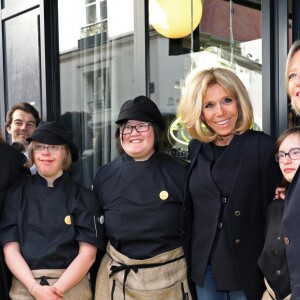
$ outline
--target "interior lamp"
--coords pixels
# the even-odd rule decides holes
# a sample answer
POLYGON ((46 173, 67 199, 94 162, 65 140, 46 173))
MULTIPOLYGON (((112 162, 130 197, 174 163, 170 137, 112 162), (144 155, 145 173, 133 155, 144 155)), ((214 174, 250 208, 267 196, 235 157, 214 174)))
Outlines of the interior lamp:
POLYGON ((166 37, 175 39, 184 37, 190 34, 197 27, 200 22, 202 14, 202 0, 149 0, 149 8, 150 22, 157 32, 166 37))

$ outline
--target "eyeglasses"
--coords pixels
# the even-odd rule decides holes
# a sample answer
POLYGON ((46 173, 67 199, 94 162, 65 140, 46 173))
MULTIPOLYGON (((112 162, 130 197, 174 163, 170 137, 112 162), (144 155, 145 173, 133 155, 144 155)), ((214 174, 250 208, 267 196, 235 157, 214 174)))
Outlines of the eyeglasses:
POLYGON ((121 127, 121 131, 123 135, 131 134, 133 130, 133 127, 137 132, 142 133, 140 132, 145 132, 149 130, 150 126, 152 126, 151 123, 149 123, 143 122, 145 123, 139 123, 135 125, 133 125, 125 124, 125 125, 121 127))
POLYGON ((48 145, 46 146, 44 145, 37 144, 33 146, 33 151, 36 152, 40 153, 42 152, 46 149, 47 149, 49 153, 58 153, 61 149, 65 148, 63 146, 55 145, 48 145))
POLYGON ((280 163, 281 161, 282 163, 286 156, 290 156, 288 157, 293 160, 300 159, 300 148, 292 148, 289 152, 285 153, 287 152, 279 151, 279 152, 275 154, 275 160, 280 163))

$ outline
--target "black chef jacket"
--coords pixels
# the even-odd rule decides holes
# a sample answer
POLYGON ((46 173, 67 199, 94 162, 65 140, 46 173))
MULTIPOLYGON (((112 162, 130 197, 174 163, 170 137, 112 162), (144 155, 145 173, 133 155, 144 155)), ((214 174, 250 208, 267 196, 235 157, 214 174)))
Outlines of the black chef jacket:
POLYGON ((180 215, 183 198, 183 188, 186 171, 186 167, 184 163, 175 160, 164 153, 156 152, 147 161, 135 161, 126 154, 122 155, 100 169, 97 174, 94 181, 93 187, 98 197, 101 209, 104 211, 104 221, 106 230, 106 234, 112 244, 118 251, 127 256, 134 259, 146 259, 173 249, 181 245, 180 234, 180 215))
POLYGON ((282 231, 283 225, 282 221, 284 210, 285 202, 287 201, 280 199, 271 202, 268 209, 267 220, 267 232, 264 247, 258 261, 259 266, 268 283, 273 290, 278 299, 283 299, 291 293, 290 286, 290 279, 286 255, 285 246, 283 240, 283 236, 282 231))
MULTIPOLYGON (((9 187, 19 180, 27 176, 28 173, 24 166, 27 160, 25 156, 16 149, 4 142, 0 142, 0 164, 1 168, 0 175, 0 221, 1 217, 2 208, 7 191, 9 187)), ((8 292, 9 292, 11 277, 6 266, 3 255, 2 251, 2 247, 0 247, 0 299, 3 300, 9 299, 8 292)))
POLYGON ((0 238, 2 245, 9 242, 19 242, 22 254, 30 269, 62 269, 67 268, 77 255, 79 247, 78 242, 85 242, 97 246, 101 246, 101 241, 100 226, 98 220, 97 213, 99 213, 97 201, 93 192, 73 181, 66 173, 54 181, 54 187, 48 187, 46 180, 38 174, 29 177, 11 189, 8 193, 5 204, 3 208, 3 217, 0 224, 1 233, 0 238))

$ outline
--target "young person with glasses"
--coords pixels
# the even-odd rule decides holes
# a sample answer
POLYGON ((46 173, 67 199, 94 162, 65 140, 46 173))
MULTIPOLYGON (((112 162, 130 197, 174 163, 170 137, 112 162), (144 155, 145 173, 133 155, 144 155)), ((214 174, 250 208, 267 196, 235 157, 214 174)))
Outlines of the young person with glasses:
MULTIPOLYGON (((284 211, 286 201, 280 198, 271 202, 268 209, 267 220, 267 230, 265 244, 262 252, 258 261, 260 267, 265 278, 266 291, 263 296, 262 300, 280 300, 278 299, 288 300, 291 298, 290 279, 285 248, 285 243, 288 243, 287 237, 283 237, 283 224, 282 222, 284 211)), ((283 175, 283 180, 279 186, 288 190, 288 188, 294 177, 300 165, 300 127, 287 129, 278 139, 275 146, 275 158, 278 163, 283 175)))
POLYGON ((154 102, 145 96, 139 96, 132 100, 128 100, 122 106, 117 121, 116 139, 121 155, 110 163, 100 168, 94 180, 93 188, 97 196, 100 206, 104 213, 101 219, 104 223, 107 237, 107 251, 100 265, 96 283, 95 300, 124 299, 128 300, 157 299, 170 299, 175 300, 192 299, 187 283, 186 266, 181 245, 180 230, 180 215, 183 198, 183 188, 186 169, 185 164, 174 159, 162 152, 163 134, 166 126, 163 118, 158 108, 154 102))
POLYGON ((28 177, 9 190, 3 209, 3 213, 0 225, 1 234, 0 239, 2 245, 6 263, 13 275, 12 285, 9 295, 11 300, 48 299, 91 300, 91 291, 87 274, 96 257, 97 247, 101 247, 101 227, 99 221, 99 207, 94 193, 71 179, 67 172, 72 162, 76 161, 78 157, 78 149, 72 140, 72 134, 64 126, 57 122, 46 122, 40 124, 31 136, 27 138, 29 143, 28 150, 28 165, 36 164, 37 174, 28 177))

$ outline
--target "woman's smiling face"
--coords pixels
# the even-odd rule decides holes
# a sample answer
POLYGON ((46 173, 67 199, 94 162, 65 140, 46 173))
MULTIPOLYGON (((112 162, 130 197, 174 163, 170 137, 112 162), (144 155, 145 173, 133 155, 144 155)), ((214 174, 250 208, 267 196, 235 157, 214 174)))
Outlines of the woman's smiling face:
POLYGON ((202 106, 202 116, 203 120, 207 125, 209 127, 221 137, 224 142, 228 141, 229 142, 233 137, 238 117, 238 101, 233 95, 229 95, 222 87, 220 84, 215 84, 209 87, 208 87, 204 96, 202 106))
POLYGON ((137 161, 143 161, 149 159, 155 151, 154 147, 155 137, 154 128, 150 125, 147 126, 148 130, 143 132, 137 132, 136 128, 132 128, 132 132, 128 134, 123 134, 124 126, 135 126, 138 124, 147 124, 147 122, 136 120, 128 120, 120 129, 120 140, 124 151, 132 158, 137 161))
POLYGON ((289 64, 288 71, 288 91, 290 95, 293 108, 298 112, 296 113, 300 113, 300 50, 296 51, 298 52, 295 52, 289 64))
POLYGON ((34 144, 33 149, 33 158, 37 168, 38 173, 44 178, 52 180, 59 177, 63 174, 63 170, 64 160, 66 159, 67 153, 65 147, 61 145, 51 145, 49 146, 55 146, 58 150, 54 152, 50 152, 48 148, 49 145, 45 144, 37 142, 32 142, 36 144, 34 144), (38 151, 35 150, 35 146, 41 149, 38 151))

